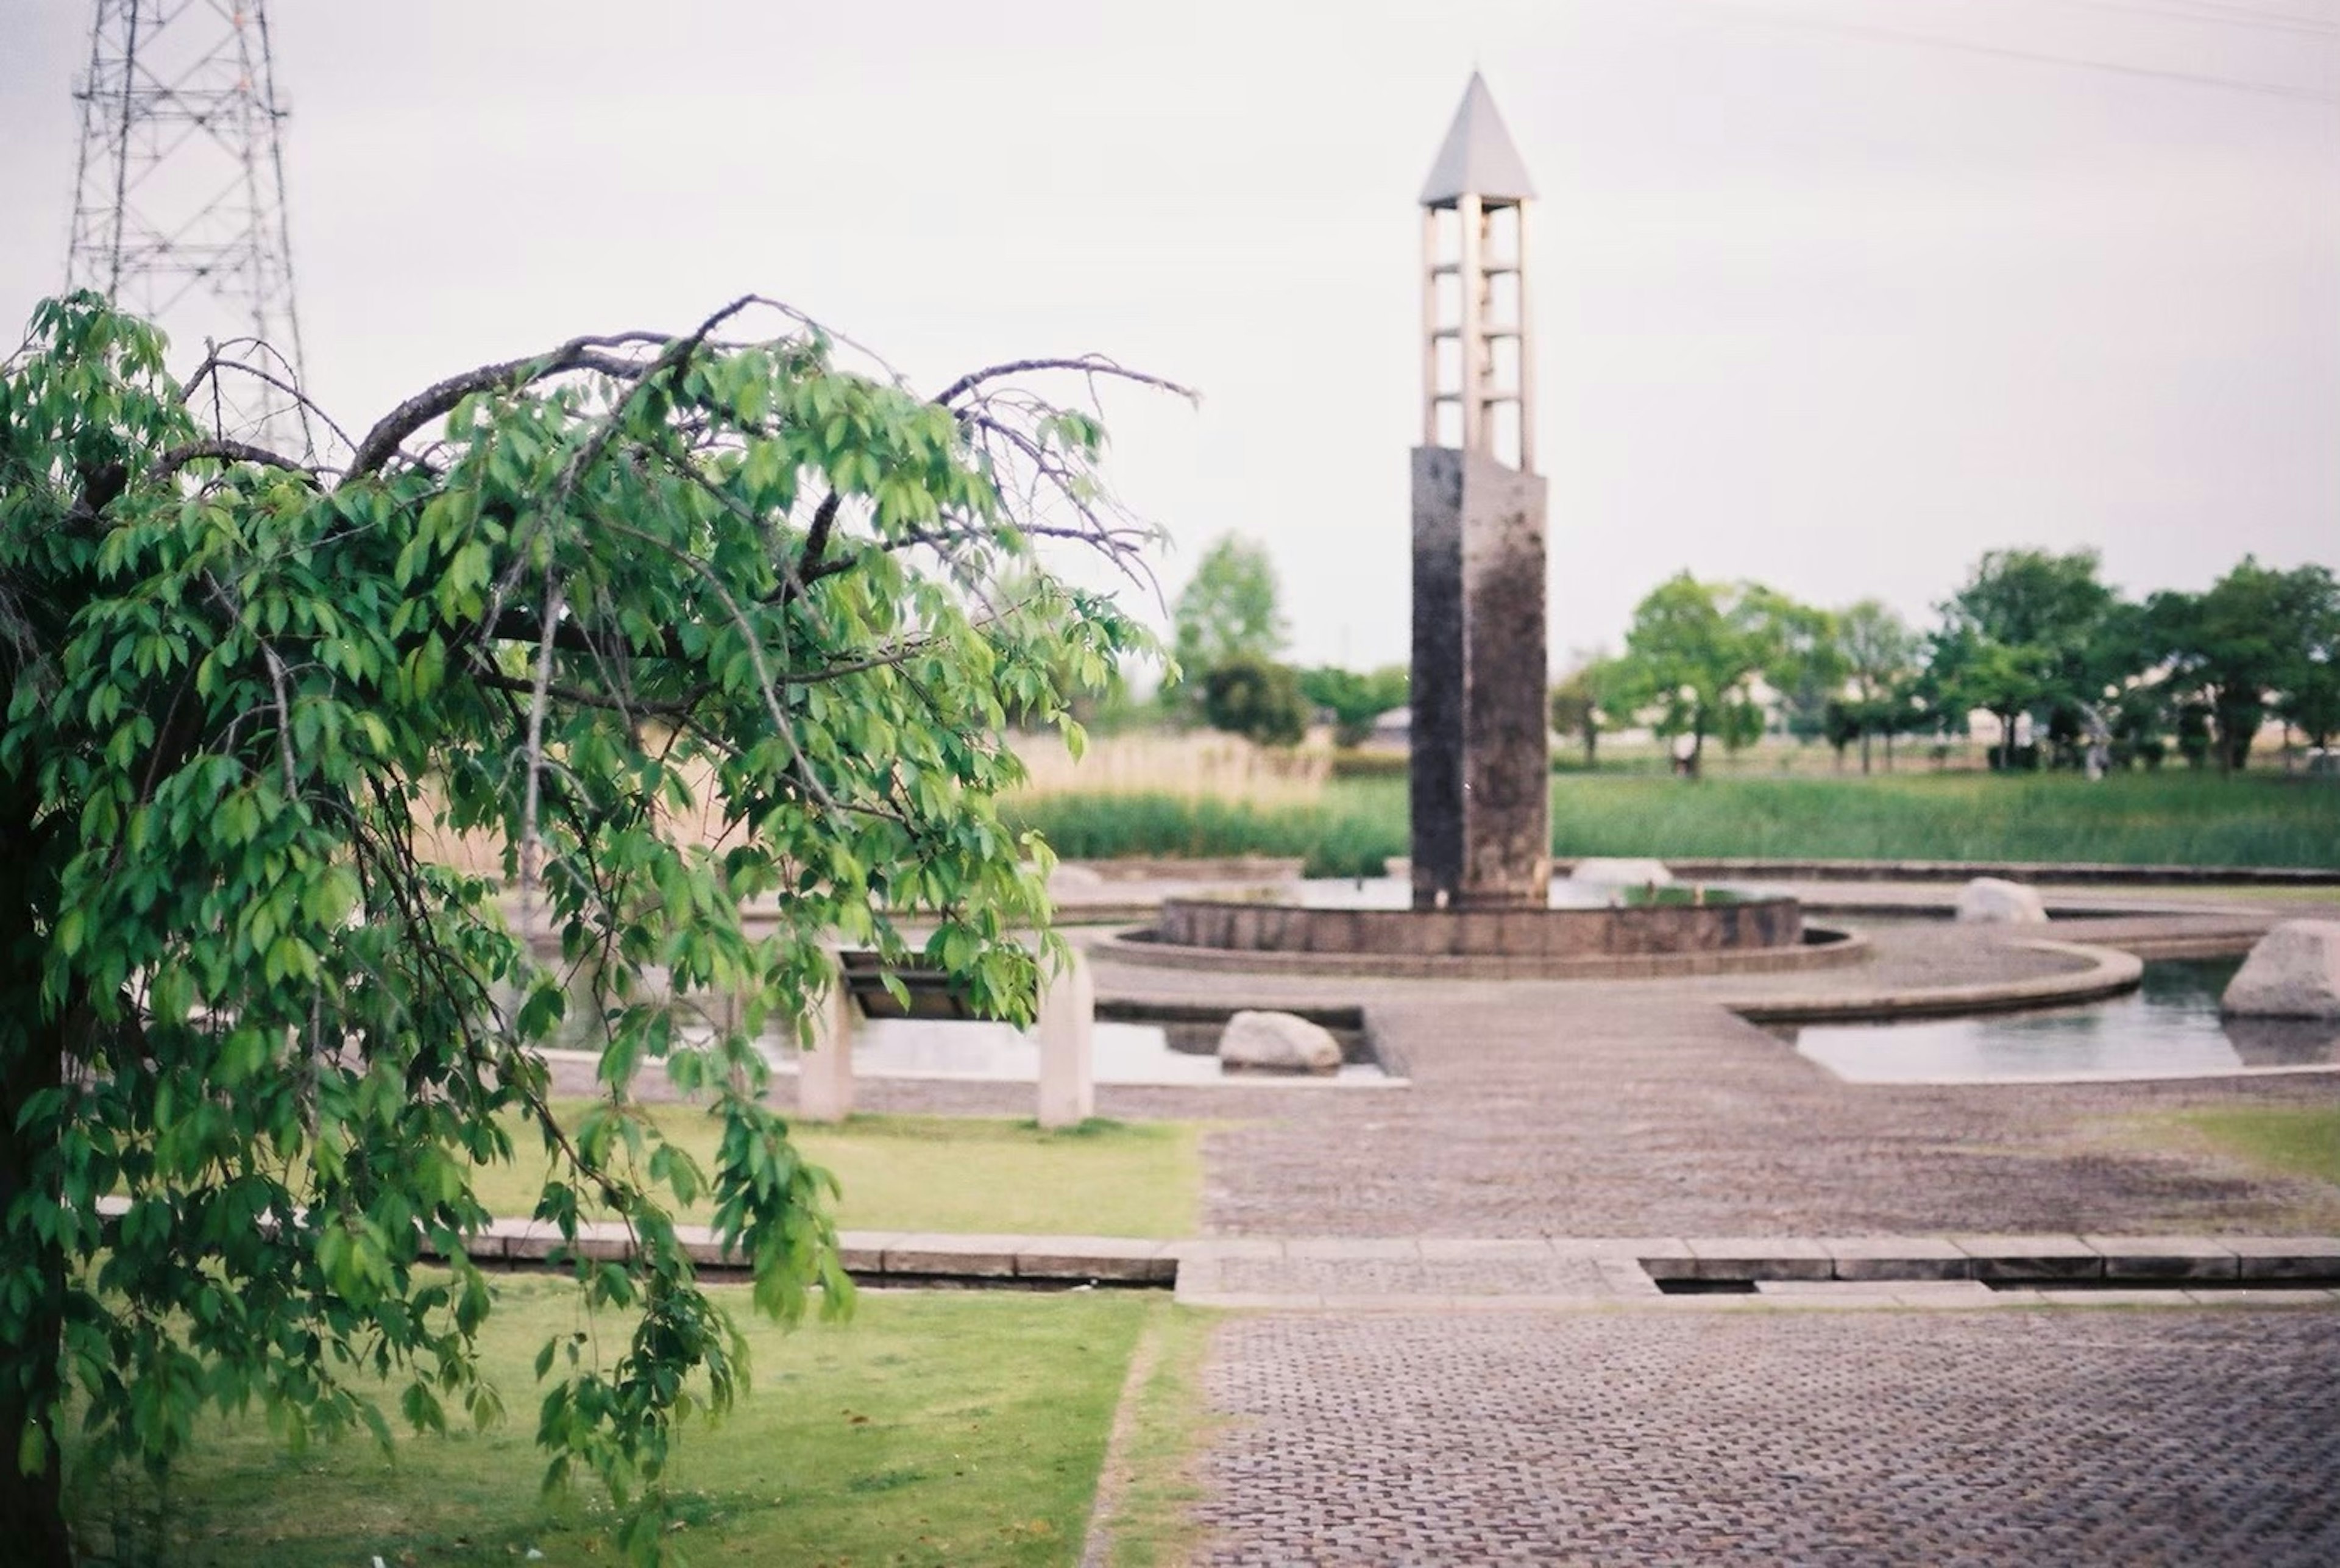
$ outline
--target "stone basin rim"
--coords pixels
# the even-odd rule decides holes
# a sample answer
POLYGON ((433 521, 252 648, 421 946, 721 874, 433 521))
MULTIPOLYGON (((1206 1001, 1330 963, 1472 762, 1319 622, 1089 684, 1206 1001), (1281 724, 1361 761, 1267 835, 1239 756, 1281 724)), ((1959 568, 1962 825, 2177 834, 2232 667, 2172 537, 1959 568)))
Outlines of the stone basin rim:
POLYGON ((1214 973, 1439 980, 1621 980, 1714 975, 1775 973, 1858 966, 1869 958, 1869 939, 1856 932, 1809 928, 1810 938, 1795 945, 1562 958, 1465 954, 1439 955, 1283 950, 1191 946, 1165 941, 1155 928, 1130 927, 1090 939, 1091 955, 1139 968, 1214 973))
POLYGON ((1484 958, 1558 965, 1564 970, 1589 961, 1766 950, 1793 951, 1806 946, 1800 905, 1789 894, 1750 893, 1725 902, 1445 909, 1323 907, 1302 902, 1205 895, 1175 895, 1163 900, 1155 928, 1157 941, 1167 946, 1243 953, 1394 958, 1484 958))

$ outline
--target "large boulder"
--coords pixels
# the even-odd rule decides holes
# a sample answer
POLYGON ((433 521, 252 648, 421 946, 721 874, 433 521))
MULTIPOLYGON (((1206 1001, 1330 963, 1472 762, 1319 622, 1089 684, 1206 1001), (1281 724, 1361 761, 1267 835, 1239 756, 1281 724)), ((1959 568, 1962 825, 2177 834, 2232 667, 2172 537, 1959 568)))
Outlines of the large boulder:
POLYGON ((2037 889, 2026 885, 1994 878, 1978 878, 1968 882, 1958 895, 1955 918, 1960 922, 1992 924, 2045 924, 2049 918, 2037 889))
POLYGON ((1592 886, 1616 888, 1671 885, 1676 878, 1663 862, 1651 858, 1588 858, 1576 862, 1568 876, 1571 881, 1592 886))
POLYGON ((1218 1057, 1225 1067, 1281 1072, 1331 1073, 1337 1070, 1344 1057, 1340 1043, 1327 1029, 1290 1013, 1245 1009, 1233 1014, 1220 1037, 1218 1057))
POLYGON ((2280 923, 2256 943, 2222 997, 2222 1012, 2237 1016, 2305 1018, 2340 1018, 2340 920, 2301 919, 2280 923))

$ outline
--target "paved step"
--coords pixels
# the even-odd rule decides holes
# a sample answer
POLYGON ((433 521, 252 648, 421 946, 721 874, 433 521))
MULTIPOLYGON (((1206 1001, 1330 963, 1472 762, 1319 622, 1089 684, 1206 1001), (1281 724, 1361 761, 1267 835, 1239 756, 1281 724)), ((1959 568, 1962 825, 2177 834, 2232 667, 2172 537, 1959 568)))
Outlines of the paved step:
MULTIPOLYGON (((847 1272, 864 1283, 1067 1285, 1087 1284, 1168 1287, 1177 1279, 1180 1242, 1112 1236, 852 1231, 839 1232, 840 1251, 847 1272)), ((558 1231, 541 1222, 498 1220, 470 1245, 470 1255, 481 1262, 520 1266, 549 1263, 562 1245, 558 1231)), ((677 1226, 678 1238, 698 1269, 711 1275, 749 1272, 747 1262, 725 1251, 707 1226, 677 1226)), ((634 1243, 623 1226, 594 1222, 579 1226, 578 1250, 589 1257, 623 1257, 634 1243)))

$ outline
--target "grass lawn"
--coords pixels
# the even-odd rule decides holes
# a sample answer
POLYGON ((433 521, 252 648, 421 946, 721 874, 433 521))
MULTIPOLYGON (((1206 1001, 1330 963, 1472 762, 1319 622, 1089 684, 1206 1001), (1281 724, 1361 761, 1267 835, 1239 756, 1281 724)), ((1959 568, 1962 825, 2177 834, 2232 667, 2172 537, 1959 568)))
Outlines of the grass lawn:
MULTIPOLYGON (((1774 776, 1719 774, 1695 783, 1642 773, 1566 773, 1552 779, 1555 854, 1701 858, 2087 860, 2133 863, 2340 868, 2340 788, 2266 772, 2226 778, 2181 770, 2117 774, 2094 786, 2076 774, 2001 776, 1971 772, 1774 776)), ((1157 796, 1043 796, 1016 803, 1018 823, 1040 828, 1061 856, 1280 854, 1304 856, 1314 876, 1372 875, 1383 857, 1407 852, 1406 788, 1402 777, 1334 779, 1317 806, 1256 807, 1242 802, 1157 796)))
MULTIPOLYGON (((1133 1349, 1148 1332, 1174 1340, 1168 1365, 1190 1369, 1199 1329, 1148 1327, 1185 1315, 1154 1293, 864 1293, 851 1322, 785 1333, 749 1315, 744 1291, 727 1287, 753 1343, 753 1391, 717 1424, 686 1428, 671 1479, 687 1521, 682 1547, 697 1564, 1056 1564, 1075 1562, 1133 1349)), ((160 1499, 147 1484, 120 1475, 69 1475, 85 1560, 264 1568, 515 1563, 540 1551, 547 1568, 613 1561, 600 1531, 608 1504, 591 1482, 547 1502, 539 1496, 544 1460, 532 1440, 538 1394, 530 1362, 545 1336, 575 1327, 573 1285, 551 1276, 505 1276, 482 1345, 510 1414, 497 1426, 441 1438, 402 1434, 393 1459, 362 1438, 286 1456, 259 1418, 207 1418, 193 1460, 160 1499)), ((1129 1510, 1117 1534, 1140 1563, 1176 1529, 1167 1514, 1129 1510)), ((1146 1417, 1163 1454, 1179 1453, 1192 1422, 1183 1404, 1165 1404, 1146 1417)))
POLYGON ((1202 1373, 1215 1314, 1171 1305, 1151 1315, 1133 1362, 1133 1386, 1125 1396, 1115 1471, 1106 1481, 1102 1524, 1112 1568, 1172 1568, 1191 1560, 1204 1534, 1191 1510, 1202 1494, 1194 1464, 1214 1424, 1205 1414, 1202 1373))
POLYGON ((2331 1107, 2233 1107, 2174 1113, 2174 1119, 2200 1135, 2222 1151, 2268 1172, 2311 1178, 2340 1186, 2340 1106, 2331 1107))
MULTIPOLYGON (((1171 1238, 1193 1234, 1197 1225, 1201 1178, 1197 1124, 1095 1122, 1076 1129, 1045 1133, 1029 1122, 932 1116, 859 1116, 837 1128, 793 1123, 790 1132, 808 1159, 836 1173, 843 1187, 839 1223, 853 1229, 1098 1235, 1171 1238)), ((523 1217, 533 1211, 546 1166, 537 1137, 524 1129, 514 1133, 517 1162, 481 1170, 477 1188, 492 1213, 523 1217)), ((711 1173, 719 1126, 699 1108, 679 1104, 649 1107, 663 1131, 711 1173)), ((570 1123, 585 1106, 578 1102, 560 1107, 570 1123)))

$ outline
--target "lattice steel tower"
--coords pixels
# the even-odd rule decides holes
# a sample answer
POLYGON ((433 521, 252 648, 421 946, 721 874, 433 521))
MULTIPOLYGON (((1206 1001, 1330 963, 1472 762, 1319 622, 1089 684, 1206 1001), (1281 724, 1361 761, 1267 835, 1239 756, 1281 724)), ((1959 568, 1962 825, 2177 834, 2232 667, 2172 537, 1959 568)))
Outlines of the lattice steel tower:
MULTIPOLYGON (((94 0, 88 72, 77 84, 82 132, 68 261, 69 284, 102 292, 120 307, 160 323, 183 350, 212 341, 287 383, 300 384, 302 356, 289 243, 281 140, 284 111, 276 97, 263 0, 94 0), (243 352, 239 340, 256 340, 268 352, 243 352)), ((257 377, 228 377, 218 415, 231 433, 264 434, 295 448, 305 443, 293 399, 257 377)))

